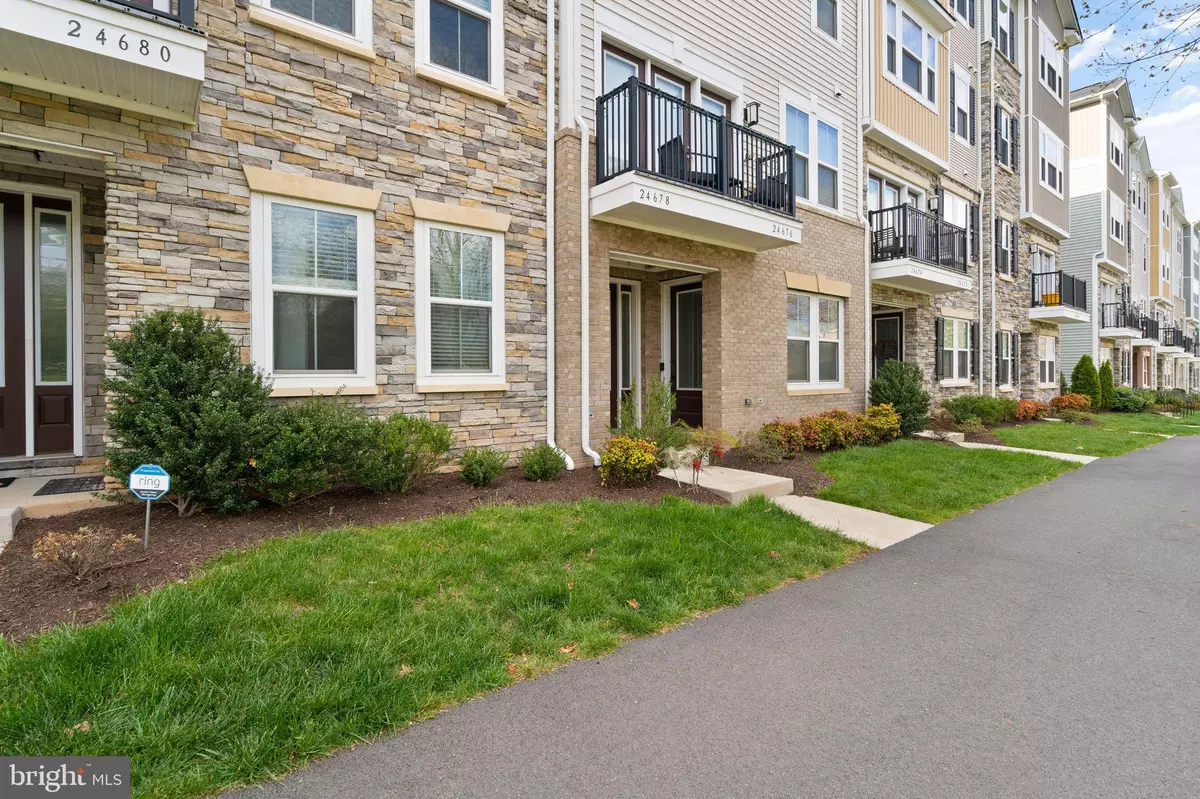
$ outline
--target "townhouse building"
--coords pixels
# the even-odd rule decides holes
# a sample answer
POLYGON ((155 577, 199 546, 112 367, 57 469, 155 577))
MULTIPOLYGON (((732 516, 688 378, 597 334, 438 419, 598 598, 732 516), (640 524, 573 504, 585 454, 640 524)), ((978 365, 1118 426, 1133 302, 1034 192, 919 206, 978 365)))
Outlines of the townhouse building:
POLYGON ((1185 356, 1182 292, 1183 252, 1183 228, 1187 224, 1184 209, 1182 188, 1172 173, 1164 170, 1156 170, 1151 173, 1149 184, 1150 196, 1150 277, 1149 286, 1150 312, 1158 322, 1159 345, 1155 350, 1156 388, 1169 389, 1180 387, 1181 372, 1177 363, 1178 356, 1185 356))
POLYGON ((1195 221, 1184 226, 1184 270, 1182 284, 1182 296, 1184 307, 1184 320, 1185 350, 1182 359, 1184 366, 1184 383, 1181 387, 1193 393, 1200 387, 1200 251, 1200 228, 1195 221))
POLYGON ((872 375, 891 357, 917 364, 934 399, 981 391, 979 340, 981 325, 979 152, 986 132, 981 130, 979 110, 979 3, 975 0, 948 3, 883 0, 867 3, 862 105, 866 210, 871 231, 871 322, 869 330, 872 375))
POLYGON ((4 330, 0 449, 4 469, 93 469, 103 449, 105 334, 123 334, 137 313, 165 307, 200 308, 221 320, 251 359, 271 375, 277 397, 341 392, 377 412, 416 411, 451 424, 461 441, 514 448, 545 437, 547 395, 546 196, 548 36, 545 4, 494 0, 250 0, 14 0, 0 19, 0 205, 3 209, 4 330))
POLYGON ((983 143, 982 166, 984 282, 985 304, 983 345, 986 387, 995 394, 1047 400, 1057 393, 1059 368, 1059 325, 1089 320, 1084 282, 1063 272, 1058 261, 1060 242, 1069 236, 1069 70, 1066 49, 1079 41, 1079 22, 1072 2, 1051 0, 994 0, 988 13, 990 35, 983 43, 981 63, 984 124, 993 135, 983 143))
POLYGON ((1152 221, 1150 213, 1149 182, 1153 172, 1148 145, 1144 137, 1139 136, 1129 143, 1128 151, 1129 187, 1129 246, 1128 250, 1131 305, 1141 336, 1130 341, 1132 370, 1126 385, 1136 388, 1154 388, 1157 384, 1157 347, 1161 344, 1158 321, 1153 312, 1150 294, 1150 226, 1152 221))
POLYGON ((1098 366, 1109 361, 1116 385, 1132 385, 1133 343, 1143 338, 1142 309, 1133 301, 1132 270, 1146 271, 1145 244, 1145 198, 1142 174, 1132 165, 1131 141, 1136 141, 1134 109, 1127 82, 1123 78, 1079 88, 1070 94, 1070 238, 1062 244, 1061 261, 1064 273, 1084 281, 1087 305, 1092 311, 1089 320, 1061 326, 1061 368, 1069 374, 1082 356, 1089 355, 1098 366), (1135 243, 1134 226, 1140 231, 1135 243))
POLYGON ((657 376, 675 387, 678 417, 690 424, 742 432, 769 421, 834 408, 861 409, 865 403, 867 367, 865 328, 869 305, 858 127, 859 7, 852 3, 818 0, 785 13, 748 0, 720 4, 576 0, 562 5, 561 105, 555 151, 555 439, 569 455, 594 460, 623 398, 657 376))

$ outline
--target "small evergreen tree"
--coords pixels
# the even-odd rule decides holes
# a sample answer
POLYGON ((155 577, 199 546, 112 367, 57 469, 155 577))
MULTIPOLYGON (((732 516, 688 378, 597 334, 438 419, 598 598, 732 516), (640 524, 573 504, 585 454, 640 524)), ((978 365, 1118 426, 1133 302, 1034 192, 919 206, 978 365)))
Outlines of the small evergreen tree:
POLYGON ((167 498, 183 517, 205 508, 234 512, 251 506, 243 484, 256 449, 256 434, 262 430, 261 415, 267 412, 270 386, 253 366, 242 363, 237 346, 215 320, 208 320, 199 310, 161 310, 134 320, 127 337, 108 336, 107 344, 115 362, 115 375, 102 383, 111 407, 106 419, 112 443, 107 452, 106 474, 124 483, 139 464, 152 463, 162 466, 172 477, 172 491, 167 498))
POLYGON ((1080 394, 1086 396, 1091 400, 1093 407, 1101 408, 1101 401, 1098 372, 1090 355, 1083 355, 1072 370, 1071 383, 1071 393, 1080 394))
POLYGON ((923 430, 929 421, 930 394, 922 386, 922 377, 919 369, 915 364, 889 359, 880 366, 876 377, 870 384, 870 401, 873 406, 888 404, 892 405, 901 418, 901 431, 907 435, 923 430))
POLYGON ((1070 387, 1068 383, 1068 379, 1066 373, 1060 371, 1060 395, 1064 396, 1070 393, 1070 387))
POLYGON ((1099 407, 1105 409, 1112 409, 1115 392, 1114 376, 1110 360, 1105 360, 1102 364, 1098 372, 1100 401, 1099 407))

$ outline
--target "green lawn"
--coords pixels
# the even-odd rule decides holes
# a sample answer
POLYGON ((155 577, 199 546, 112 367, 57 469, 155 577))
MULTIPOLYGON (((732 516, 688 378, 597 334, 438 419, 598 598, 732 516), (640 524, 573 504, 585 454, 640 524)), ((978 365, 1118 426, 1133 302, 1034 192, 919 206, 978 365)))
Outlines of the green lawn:
POLYGON ((1158 433, 1180 436, 1188 436, 1200 434, 1200 415, 1178 419, 1166 417, 1152 413, 1127 414, 1123 413, 1105 413, 1097 417, 1103 426, 1112 430, 1158 433))
POLYGON ((931 523, 944 521, 1051 479, 1078 466, 1073 463, 1039 456, 990 450, 970 450, 927 441, 901 440, 882 447, 862 447, 830 453, 817 460, 817 468, 835 479, 835 483, 818 493, 820 498, 931 523))
POLYGON ((627 637, 651 634, 703 612, 841 565, 865 547, 811 525, 759 499, 731 509, 667 498, 660 507, 590 501, 523 508, 499 507, 403 525, 302 535, 216 558, 192 580, 123 602, 103 622, 83 627, 61 627, 16 646, 0 643, 0 752, 11 755, 130 755, 133 760, 133 794, 140 797, 196 797, 298 768, 307 760, 433 714, 442 708, 580 656, 593 657, 611 650, 627 637))
MULTIPOLYGON (((1098 425, 1079 425, 1064 423, 1046 422, 1010 427, 996 428, 991 431, 1008 446, 1105 457, 1117 456, 1165 441, 1161 437, 1149 435, 1138 435, 1129 431, 1153 426, 1149 420, 1131 422, 1129 428, 1122 428, 1124 422, 1110 423, 1109 419, 1119 414, 1101 416, 1103 422, 1098 425)), ((1148 429, 1142 432, 1162 432, 1148 429)), ((1149 416, 1144 413, 1136 416, 1149 416)))

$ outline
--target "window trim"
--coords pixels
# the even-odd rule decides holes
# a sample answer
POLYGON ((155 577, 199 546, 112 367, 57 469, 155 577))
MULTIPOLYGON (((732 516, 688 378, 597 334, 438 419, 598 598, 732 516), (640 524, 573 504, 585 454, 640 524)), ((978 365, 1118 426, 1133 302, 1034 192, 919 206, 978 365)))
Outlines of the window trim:
POLYGON ((351 0, 354 6, 353 16, 355 33, 351 34, 272 6, 271 0, 250 0, 251 7, 254 11, 251 21, 269 25, 277 20, 281 25, 299 29, 299 31, 288 30, 296 35, 302 35, 301 31, 312 32, 317 41, 328 44, 324 39, 332 39, 353 48, 366 48, 374 56, 373 0, 351 0))
POLYGON ((416 218, 414 226, 415 282, 415 313, 417 348, 416 392, 458 389, 464 391, 507 390, 506 335, 506 288, 505 261, 506 237, 504 232, 416 218), (429 234, 432 228, 488 237, 492 239, 492 300, 488 303, 473 300, 472 305, 480 307, 486 304, 491 308, 491 370, 487 372, 433 372, 431 366, 431 306, 433 299, 430 294, 429 234))
POLYGON ((816 121, 817 139, 816 168, 811 179, 815 186, 814 201, 816 205, 836 212, 841 210, 842 177, 841 172, 841 128, 837 125, 817 116, 816 121), (822 125, 832 130, 836 137, 836 147, 835 156, 838 162, 832 165, 821 159, 820 150, 820 130, 822 125), (834 203, 831 207, 821 202, 819 198, 820 172, 822 168, 833 171, 835 182, 834 203))
POLYGON ((999 372, 999 362, 1007 364, 1006 374, 1007 380, 1001 382, 997 376, 997 388, 1012 390, 1014 379, 1013 332, 1009 330, 1001 330, 999 338, 1000 344, 996 354, 998 362, 996 368, 999 372))
POLYGON ((1125 174, 1124 130, 1123 126, 1116 120, 1109 117, 1109 161, 1121 174, 1125 174))
MULTIPOLYGON (((1013 116, 1011 112, 1002 105, 993 105, 993 109, 998 109, 1000 115, 999 126, 1001 133, 998 143, 993 143, 994 152, 1004 155, 997 162, 1011 171, 1015 171, 1015 166, 1012 162, 1012 124, 1013 116)), ((997 126, 997 120, 993 119, 992 123, 994 140, 994 131, 997 126)))
POLYGON ((1057 347, 1058 339, 1052 336, 1039 335, 1037 348, 1038 362, 1038 377, 1037 388, 1051 388, 1057 386, 1057 347), (1049 353, 1052 356, 1050 360, 1043 359, 1042 342, 1044 341, 1050 342, 1048 349, 1053 351, 1049 353), (1042 380, 1043 364, 1051 364, 1050 371, 1050 378, 1047 382, 1042 380))
POLYGON ((934 86, 935 98, 938 90, 936 75, 940 55, 936 55, 931 67, 928 57, 928 48, 931 42, 935 48, 935 54, 939 51, 942 43, 941 34, 934 34, 935 27, 929 23, 925 16, 909 5, 899 0, 889 0, 885 6, 885 17, 895 8, 896 30, 892 33, 886 29, 893 19, 885 18, 885 52, 882 74, 885 78, 934 113, 939 114, 939 102, 928 100, 928 72, 932 67, 935 77, 934 86), (920 89, 915 89, 902 79, 904 52, 913 53, 903 42, 903 20, 907 16, 917 27, 921 37, 921 52, 916 54, 919 67, 920 89), (889 69, 887 62, 887 48, 889 44, 894 46, 896 72, 889 69))
POLYGON ((996 6, 997 12, 997 34, 996 49, 999 50, 1004 57, 1015 63, 1013 59, 1009 58, 1010 51, 1013 51, 1013 32, 1010 27, 1010 16, 1013 12, 1012 4, 1014 0, 999 0, 996 6), (1004 47, 1000 47, 999 34, 1004 33, 1007 41, 1004 47), (1004 14, 1000 12, 1000 4, 1006 5, 1007 9, 1004 14))
MULTIPOLYGON (((274 194, 251 192, 250 251, 251 315, 251 353, 253 362, 272 378, 275 389, 374 389, 377 384, 375 353, 376 334, 375 323, 376 306, 375 293, 375 217, 372 211, 274 194), (270 208, 273 203, 355 216, 358 221, 356 230, 358 262, 357 267, 355 357, 356 367, 353 373, 293 372, 278 374, 274 373, 274 324, 270 208)), ((343 292, 299 291, 322 296, 350 296, 343 292)))
POLYGON ((841 47, 842 41, 840 34, 842 30, 842 0, 831 0, 834 4, 834 31, 832 35, 823 29, 818 22, 818 3, 822 0, 811 0, 811 27, 817 34, 836 46, 841 47))
POLYGON ((954 120, 954 134, 964 146, 972 146, 970 139, 970 131, 974 110, 971 106, 970 94, 974 88, 973 77, 969 71, 956 64, 952 66, 950 80, 955 84, 954 101, 950 110, 954 120), (966 125, 959 125, 958 113, 961 109, 965 112, 966 125), (958 87, 960 81, 965 84, 966 92, 959 92, 958 87))
POLYGON ((416 0, 414 19, 414 30, 416 46, 415 64, 419 74, 448 83, 475 87, 500 95, 504 94, 506 57, 504 28, 505 10, 505 0, 491 0, 492 10, 486 12, 461 0, 439 0, 461 10, 487 19, 489 26, 489 81, 484 81, 434 63, 430 59, 430 0, 416 0))
POLYGON ((808 196, 802 196, 798 190, 795 197, 795 203, 843 214, 843 199, 845 170, 842 166, 843 125, 841 117, 813 99, 783 86, 780 91, 780 129, 783 140, 787 142, 787 120, 789 107, 808 116, 808 150, 804 152, 797 151, 797 155, 807 160, 807 184, 804 188, 808 196), (819 131, 821 122, 834 129, 838 137, 838 163, 835 168, 819 159, 819 131), (818 175, 820 166, 835 170, 838 186, 835 198, 836 205, 832 207, 822 204, 818 200, 819 179, 818 175))
POLYGON ((1000 250, 1003 256, 1004 270, 997 269, 997 273, 1012 280, 1015 276, 1015 270, 1013 266, 1014 254, 1012 244, 1012 229, 1013 223, 1003 217, 999 217, 1001 232, 999 239, 1000 250))
POLYGON ((786 304, 785 309, 785 377, 787 390, 840 389, 845 388, 845 354, 847 339, 845 323, 845 314, 846 298, 842 297, 788 289, 784 300, 791 296, 805 297, 809 299, 810 336, 806 339, 789 337, 786 330, 786 304), (834 381, 820 381, 819 345, 822 340, 819 333, 819 301, 822 299, 837 301, 839 312, 838 361, 838 379, 834 381), (787 380, 786 367, 786 341, 809 341, 809 380, 805 382, 787 380))
POLYGON ((1064 195, 1065 181, 1064 162, 1068 159, 1063 141, 1038 120, 1039 138, 1039 170, 1038 179, 1039 185, 1061 199, 1064 195), (1059 186, 1053 186, 1046 181, 1045 175, 1049 171, 1043 167, 1050 163, 1046 155, 1045 146, 1048 139, 1058 146, 1059 158, 1059 163, 1053 164, 1057 172, 1059 186))
POLYGON ((1124 235, 1126 232, 1125 209, 1125 203, 1118 197, 1116 193, 1109 190, 1109 237, 1114 240, 1123 245, 1125 244, 1124 235), (1119 206, 1120 214, 1120 219, 1118 220, 1115 206, 1119 206), (1119 225, 1119 231, 1115 230, 1119 225))
POLYGON ((966 26, 973 27, 970 21, 971 5, 976 0, 951 0, 950 5, 951 13, 966 26), (965 15, 959 11, 958 6, 960 1, 967 10, 965 15))
POLYGON ((1065 80, 1063 72, 1063 52, 1058 47, 1058 43, 1043 21, 1038 19, 1039 35, 1039 59, 1038 64, 1039 82, 1061 105, 1064 101, 1064 88, 1065 80), (1054 66, 1058 87, 1051 86, 1047 78, 1051 63, 1051 56, 1047 55, 1046 50, 1048 46, 1053 52, 1053 57, 1056 62, 1054 66))
POLYGON ((952 335, 949 348, 943 328, 942 346, 939 356, 947 351, 953 354, 951 359, 954 375, 949 377, 943 369, 943 375, 939 381, 940 385, 949 387, 969 385, 973 378, 971 364, 975 349, 971 329, 972 320, 955 317, 945 316, 940 318, 943 325, 950 323, 952 335), (966 374, 959 374, 959 353, 967 353, 966 374), (958 340, 959 324, 965 329, 967 341, 965 346, 958 346, 958 340))

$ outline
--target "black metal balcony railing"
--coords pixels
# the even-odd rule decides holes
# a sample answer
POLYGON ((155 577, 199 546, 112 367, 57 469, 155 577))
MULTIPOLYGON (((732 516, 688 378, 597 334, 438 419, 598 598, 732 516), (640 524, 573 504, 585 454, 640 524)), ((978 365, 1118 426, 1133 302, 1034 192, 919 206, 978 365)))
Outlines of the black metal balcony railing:
POLYGON ((964 274, 967 270, 967 239, 966 230, 907 204, 868 213, 872 232, 871 259, 875 262, 911 258, 964 274))
POLYGON ((152 16, 188 27, 194 27, 195 5, 195 0, 102 0, 101 4, 139 11, 152 16))
POLYGON ((794 217, 796 184, 794 148, 631 78, 625 83, 597 99, 597 183, 602 183, 633 170, 794 217))
POLYGON ((1058 270, 1050 272, 1036 273, 1031 274, 1031 298, 1033 307, 1046 307, 1063 306, 1087 311, 1086 282, 1058 270))
POLYGON ((1160 325, 1158 321, 1152 317, 1143 315, 1138 326, 1142 330, 1143 338, 1156 340, 1160 340, 1160 325))
POLYGON ((1101 304, 1101 328, 1126 328, 1135 329, 1140 328, 1140 316, 1136 310, 1124 302, 1114 302, 1101 304))
POLYGON ((1160 341, 1163 347, 1183 347, 1183 331, 1176 327, 1162 327, 1160 341))

